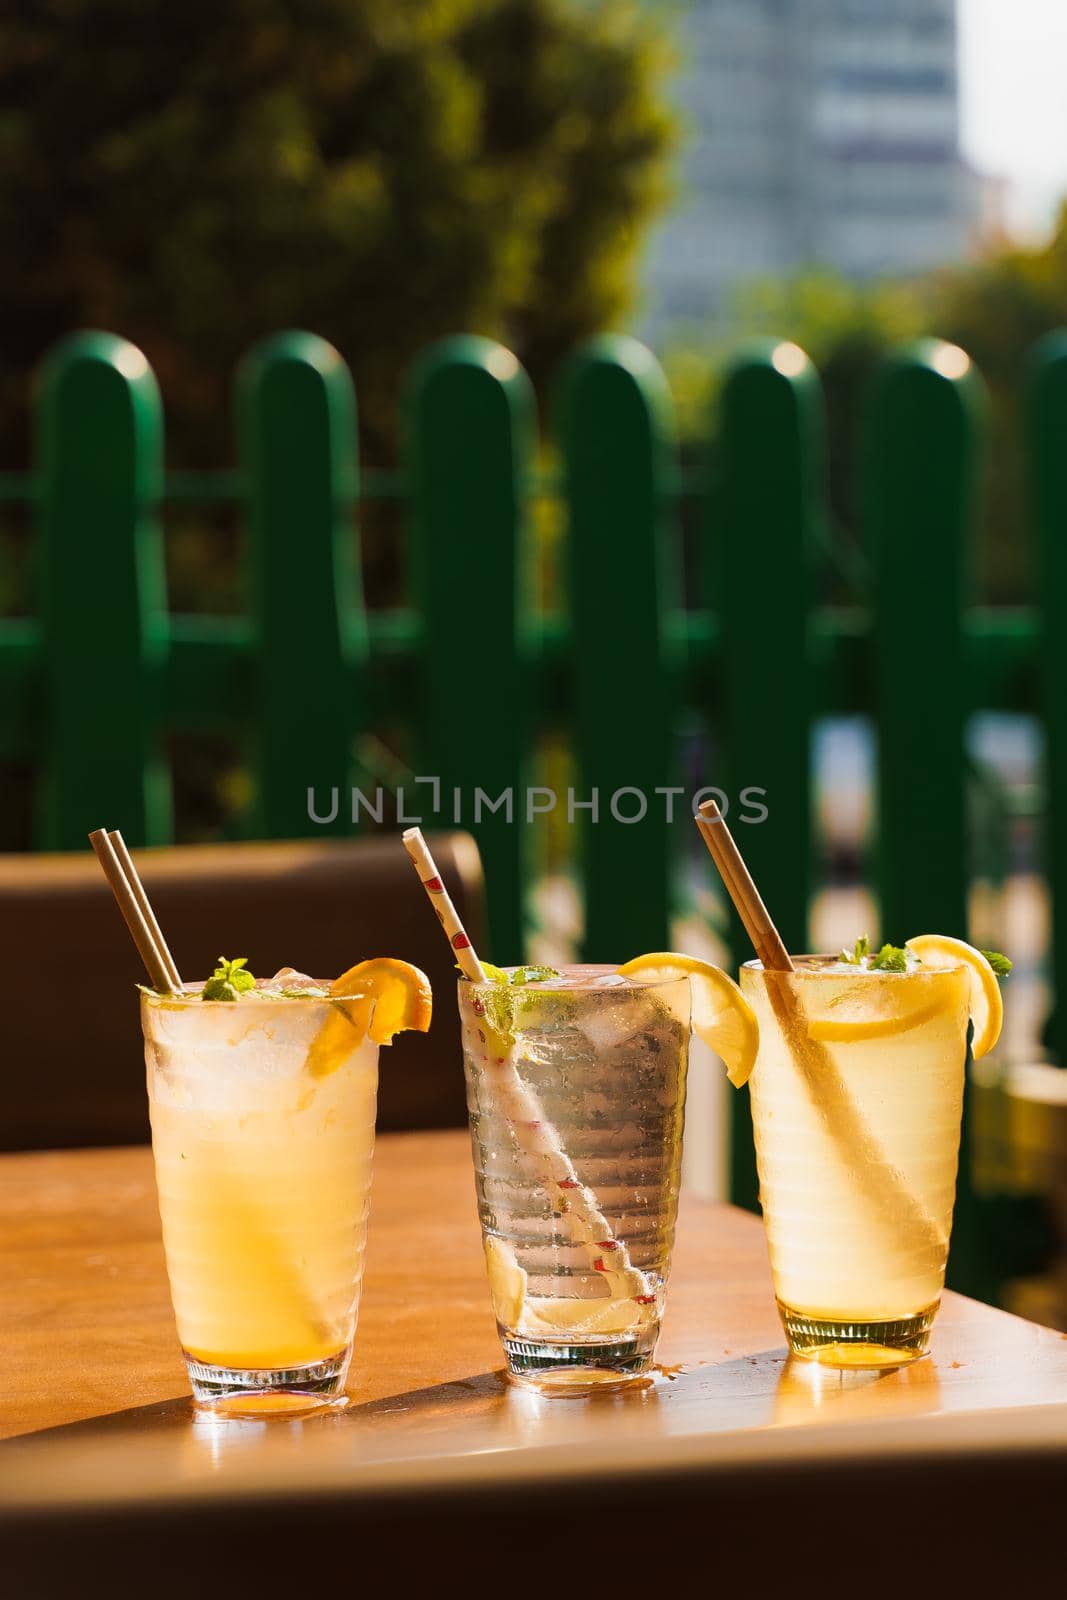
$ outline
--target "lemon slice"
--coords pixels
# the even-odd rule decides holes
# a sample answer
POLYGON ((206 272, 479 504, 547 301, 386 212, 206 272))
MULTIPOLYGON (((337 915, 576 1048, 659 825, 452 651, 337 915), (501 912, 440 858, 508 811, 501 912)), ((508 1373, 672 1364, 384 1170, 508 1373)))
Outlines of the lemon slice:
POLYGON ((869 1019, 841 1019, 825 1018, 809 1021, 807 1031, 812 1039, 822 1042, 857 1042, 888 1037, 906 1032, 931 1020, 939 1010, 939 1002, 929 1002, 907 1012, 869 1019))
POLYGON ((631 1298, 561 1299, 536 1298, 527 1302, 527 1324, 532 1329, 540 1327, 574 1335, 607 1335, 627 1332, 648 1318, 642 1307, 631 1298))
POLYGON ((975 1060, 980 1059, 994 1047, 1000 1035, 1003 1018, 1003 1003, 997 978, 989 962, 981 952, 964 941, 949 936, 932 934, 919 936, 906 941, 907 947, 926 964, 944 967, 965 966, 968 971, 970 990, 970 1016, 973 1026, 972 1052, 975 1060))
POLYGON ((485 1235, 484 1245, 491 1297, 495 1315, 499 1323, 510 1330, 517 1329, 521 1320, 526 1297, 527 1273, 519 1264, 513 1249, 507 1242, 493 1235, 485 1235))
POLYGON ((621 976, 654 983, 689 977, 692 996, 692 1027, 697 1036, 717 1053, 726 1065, 729 1081, 737 1088, 746 1083, 755 1065, 759 1039, 758 1026, 754 1012, 739 988, 727 974, 709 963, 684 954, 658 952, 637 957, 617 969, 621 976))
POLYGON ((412 1030, 425 1032, 429 1028, 432 1014, 432 992, 425 974, 411 964, 393 958, 374 958, 354 965, 331 984, 330 993, 337 998, 312 1044, 307 1063, 310 1073, 321 1077, 337 1069, 367 1035, 378 1045, 389 1045, 398 1032, 412 1030))

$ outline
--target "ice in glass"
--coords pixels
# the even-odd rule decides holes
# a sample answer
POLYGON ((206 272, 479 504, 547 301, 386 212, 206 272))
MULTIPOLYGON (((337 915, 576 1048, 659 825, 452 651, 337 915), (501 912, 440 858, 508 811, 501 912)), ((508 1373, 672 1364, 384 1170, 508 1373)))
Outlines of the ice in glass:
POLYGON ((476 1185, 493 1304, 511 1378, 546 1392, 628 1382, 646 1372, 652 1362, 662 1316, 677 1212, 691 1003, 686 977, 653 982, 624 978, 614 968, 585 966, 526 982, 513 969, 484 984, 461 979, 459 995, 476 1185))

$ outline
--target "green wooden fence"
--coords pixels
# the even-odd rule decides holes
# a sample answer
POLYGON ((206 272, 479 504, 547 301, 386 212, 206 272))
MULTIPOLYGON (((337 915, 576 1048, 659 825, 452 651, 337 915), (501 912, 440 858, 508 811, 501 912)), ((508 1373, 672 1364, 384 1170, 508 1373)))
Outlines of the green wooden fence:
MULTIPOLYGON (((234 472, 165 475, 161 396, 145 357, 122 339, 94 332, 69 337, 45 360, 37 389, 33 471, 0 477, 0 499, 31 507, 40 579, 35 617, 0 620, 0 761, 30 763, 39 778, 35 841, 43 849, 84 849, 86 830, 106 820, 135 844, 169 842, 173 818, 161 740, 165 731, 229 731, 244 739, 256 797, 244 823, 249 836, 291 836, 352 831, 344 798, 332 824, 310 821, 306 794, 347 784, 354 738, 383 725, 411 730, 418 774, 441 779, 441 824, 452 824, 452 798, 514 789, 519 810, 538 729, 566 726, 578 750, 578 798, 601 792, 599 819, 578 810, 588 954, 612 959, 669 942, 671 862, 695 842, 685 806, 666 816, 678 725, 714 729, 716 766, 704 779, 735 795, 743 784, 765 789, 769 821, 740 829, 741 841, 791 948, 805 948, 812 877, 809 730, 815 714, 872 714, 880 740, 877 884, 886 932, 967 931, 966 719, 978 709, 1040 711, 1047 739, 1048 863, 1054 906, 1053 964, 1058 996, 1067 995, 1067 564, 1067 335, 1046 341, 1035 354, 1030 386, 1034 529, 1041 577, 1037 606, 1024 612, 983 609, 970 586, 984 407, 981 381, 961 350, 931 341, 900 351, 884 372, 869 415, 864 532, 874 582, 856 607, 817 606, 824 472, 820 383, 802 351, 784 342, 740 355, 721 393, 713 458, 695 473, 679 470, 669 391, 654 357, 633 339, 601 338, 576 353, 561 376, 545 431, 559 467, 545 477, 530 382, 510 352, 484 339, 456 337, 427 352, 410 378, 400 474, 359 476, 353 380, 336 350, 314 335, 291 331, 267 340, 249 355, 237 380, 239 461, 234 472), (163 572, 163 511, 177 500, 240 503, 246 528, 250 613, 239 618, 168 615, 163 572), (360 504, 385 495, 404 501, 410 533, 410 607, 367 611, 353 557, 360 504), (569 525, 566 615, 536 613, 527 601, 532 497, 560 497, 569 525), (700 603, 681 607, 678 518, 683 503, 699 521, 700 603), (607 798, 620 790, 626 817, 650 802, 639 824, 611 816, 607 798)), ((523 948, 528 829, 499 809, 474 826, 486 862, 492 957, 518 960, 523 948)), ((955 1282, 981 1287, 971 1193, 964 1179, 953 1258, 955 1282)), ((740 1137, 733 1166, 734 1197, 751 1205, 755 1192, 749 1140, 740 1137)), ((1049 1044, 1067 1058, 1067 1009, 1049 1017, 1049 1044)), ((737 1132, 746 1130, 747 1102, 737 1097, 737 1132)))

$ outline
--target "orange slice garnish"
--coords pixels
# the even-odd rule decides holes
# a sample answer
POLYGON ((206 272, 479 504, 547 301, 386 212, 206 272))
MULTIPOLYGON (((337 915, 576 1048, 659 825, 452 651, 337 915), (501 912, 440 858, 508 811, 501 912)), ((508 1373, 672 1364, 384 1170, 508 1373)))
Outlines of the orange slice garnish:
POLYGON ((432 1015, 432 991, 425 973, 409 963, 393 958, 373 958, 352 966, 329 986, 332 999, 330 1013, 313 1041, 308 1059, 308 1071, 320 1077, 337 1069, 366 1036, 379 1045, 390 1044, 397 1033, 404 1031, 428 1031, 432 1015))

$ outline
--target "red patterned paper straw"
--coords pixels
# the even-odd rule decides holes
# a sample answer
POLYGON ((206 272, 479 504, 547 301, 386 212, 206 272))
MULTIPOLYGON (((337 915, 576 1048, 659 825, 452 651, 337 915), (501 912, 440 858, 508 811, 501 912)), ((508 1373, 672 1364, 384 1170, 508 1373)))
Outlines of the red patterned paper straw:
POLYGON ((402 842, 417 871, 420 880, 454 950, 458 963, 466 978, 483 984, 487 981, 485 973, 443 883, 421 831, 417 826, 403 832, 402 842))

